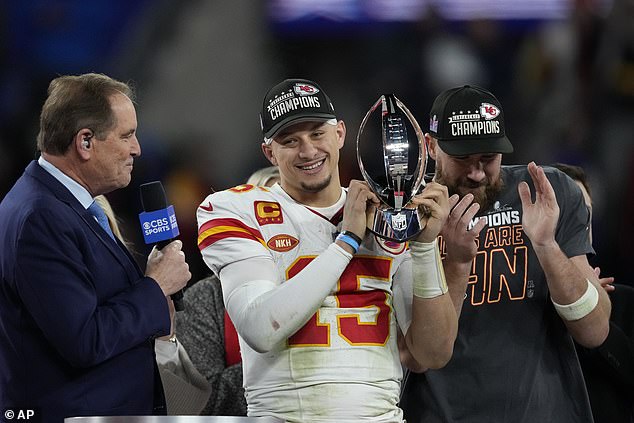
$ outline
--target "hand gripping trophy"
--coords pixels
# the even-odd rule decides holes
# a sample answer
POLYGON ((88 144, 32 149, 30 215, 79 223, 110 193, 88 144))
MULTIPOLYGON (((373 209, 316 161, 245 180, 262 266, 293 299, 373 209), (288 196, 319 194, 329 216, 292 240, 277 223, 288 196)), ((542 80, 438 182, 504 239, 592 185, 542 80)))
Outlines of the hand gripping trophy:
POLYGON ((368 214, 368 229, 378 236, 390 241, 403 242, 413 238, 424 229, 424 214, 416 207, 408 208, 408 203, 412 196, 416 195, 421 187, 425 186, 424 176, 428 159, 428 155, 423 133, 414 117, 404 104, 392 94, 383 94, 367 113, 361 123, 357 139, 357 156, 362 176, 382 203, 368 214), (365 129, 380 124, 382 143, 375 138, 378 131, 365 129), (383 162, 377 161, 376 157, 381 155, 377 149, 382 145, 383 162))

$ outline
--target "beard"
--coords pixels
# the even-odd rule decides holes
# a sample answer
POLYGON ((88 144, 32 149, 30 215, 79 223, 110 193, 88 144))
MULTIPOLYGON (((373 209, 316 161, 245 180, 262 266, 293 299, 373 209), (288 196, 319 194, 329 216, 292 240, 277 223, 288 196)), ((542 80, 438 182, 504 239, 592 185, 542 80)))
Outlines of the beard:
POLYGON ((328 187, 330 184, 332 177, 331 175, 328 175, 324 180, 310 184, 309 184, 305 182, 300 182, 302 189, 308 192, 316 193, 321 191, 328 187))
POLYGON ((449 195, 458 194, 461 198, 470 193, 474 195, 474 202, 480 205, 479 215, 489 210, 504 187, 504 183, 499 176, 493 183, 487 176, 483 181, 477 183, 465 178, 461 180, 451 181, 443 174, 442 167, 437 164, 435 178, 434 180, 448 188, 449 195))

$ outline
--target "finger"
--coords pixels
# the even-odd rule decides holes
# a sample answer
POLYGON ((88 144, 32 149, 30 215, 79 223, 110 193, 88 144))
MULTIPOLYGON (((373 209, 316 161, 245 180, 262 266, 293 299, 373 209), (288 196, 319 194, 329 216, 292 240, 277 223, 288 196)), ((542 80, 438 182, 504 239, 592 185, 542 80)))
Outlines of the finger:
POLYGON ((359 207, 365 209, 368 203, 377 204, 381 203, 376 194, 370 190, 366 186, 357 192, 356 200, 359 207))
POLYGON ((363 180, 350 179, 350 184, 354 184, 365 185, 367 186, 367 182, 363 180))
POLYGON ((182 249, 183 243, 182 245, 182 241, 178 240, 174 240, 170 245, 171 248, 177 251, 182 249))
POLYGON ((418 206, 423 215, 426 215, 431 218, 432 217, 438 219, 444 219, 448 214, 448 209, 443 207, 437 202, 433 199, 429 198, 425 198, 420 200, 420 204, 418 206))
POLYGON ((366 192, 366 202, 370 202, 376 205, 380 204, 380 200, 376 194, 372 191, 368 189, 366 192))
POLYGON ((358 190, 369 189, 369 185, 365 181, 353 180, 355 179, 351 180, 349 186, 349 190, 352 189, 358 190))
POLYGON ((430 189, 425 189, 422 193, 418 194, 412 198, 412 203, 419 205, 423 204, 423 201, 428 200, 432 200, 442 206, 448 206, 448 195, 447 191, 445 187, 438 184, 435 184, 438 186, 430 189))
POLYGON ((460 219, 465 212, 468 207, 472 204, 474 198, 473 194, 469 193, 465 195, 451 211, 450 216, 460 219))
POLYGON ((469 227, 480 209, 480 205, 477 203, 472 203, 468 208, 462 215, 457 218, 452 216, 453 226, 454 230, 461 232, 468 231, 473 231, 473 236, 477 236, 482 229, 488 224, 485 218, 481 218, 477 219, 474 223, 473 228, 469 229, 469 227))
POLYGON ((470 230, 474 235, 480 233, 487 225, 488 224, 486 219, 484 218, 479 218, 476 223, 470 230))
POLYGON ((537 172, 539 176, 540 189, 542 193, 549 195, 554 195, 554 191, 550 182, 546 176, 546 175, 543 168, 539 167, 537 172))
POLYGON ((614 281, 615 280, 614 277, 605 277, 607 278, 603 278, 599 279, 599 283, 603 286, 607 285, 611 285, 614 281))
POLYGON ((379 203, 380 201, 377 195, 371 190, 369 186, 365 181, 351 180, 348 191, 348 195, 353 197, 361 195, 365 196, 364 200, 373 202, 374 203, 379 203))
POLYGON ((440 201, 438 201, 441 206, 447 209, 448 213, 451 209, 449 205, 449 198, 447 190, 443 190, 441 194, 438 199, 440 201))
POLYGON ((601 271, 600 267, 596 266, 593 270, 596 277, 598 278, 600 277, 600 273, 601 271))
POLYGON ((550 195, 554 195, 554 191, 542 167, 535 164, 535 162, 531 162, 528 166, 529 173, 533 181, 535 186, 536 192, 550 196, 550 195))
POLYGON ((531 177, 534 179, 536 178, 536 173, 537 166, 535 162, 533 161, 532 161, 528 163, 527 168, 528 171, 531 177))
MULTIPOLYGON (((463 214, 461 217, 461 222, 467 224, 471 222, 474 218, 480 209, 480 205, 478 203, 474 203, 469 206, 469 207, 463 214)), ((481 219, 478 220, 483 220, 485 223, 486 221, 485 217, 481 219)))
POLYGON ((361 190, 361 186, 359 181, 353 180, 351 180, 348 189, 347 193, 349 197, 351 196, 355 196, 357 192, 361 190))
POLYGON ((525 181, 523 181, 518 184, 518 193, 522 204, 522 208, 525 210, 530 206, 533 204, 531 198, 531 194, 529 186, 525 181))
POLYGON ((162 254, 162 253, 155 244, 147 258, 150 260, 158 259, 162 254))
POLYGON ((539 171, 540 169, 533 160, 528 164, 527 168, 529 175, 531 178, 536 191, 538 193, 542 191, 542 184, 540 172, 539 171))
POLYGON ((436 195, 439 193, 443 194, 446 193, 448 197, 448 188, 444 185, 434 182, 430 182, 432 183, 427 184, 425 188, 421 193, 423 195, 426 193, 436 193, 436 195))
POLYGON ((453 209, 456 205, 459 202, 460 198, 458 194, 453 194, 448 200, 450 209, 453 209))
POLYGON ((527 165, 527 169, 531 178, 537 187, 537 184, 538 186, 541 178, 540 170, 542 168, 540 167, 533 161, 532 161, 527 165))

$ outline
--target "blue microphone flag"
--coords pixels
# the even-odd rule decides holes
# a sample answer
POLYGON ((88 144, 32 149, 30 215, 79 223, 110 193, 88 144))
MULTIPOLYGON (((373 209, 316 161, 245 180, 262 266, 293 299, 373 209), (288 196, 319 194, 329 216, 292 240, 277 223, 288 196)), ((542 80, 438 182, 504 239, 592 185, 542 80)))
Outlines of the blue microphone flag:
POLYGON ((159 242, 176 238, 179 234, 179 231, 173 206, 171 205, 166 208, 153 211, 145 211, 139 214, 140 221, 143 232, 144 240, 146 244, 154 244, 159 242))

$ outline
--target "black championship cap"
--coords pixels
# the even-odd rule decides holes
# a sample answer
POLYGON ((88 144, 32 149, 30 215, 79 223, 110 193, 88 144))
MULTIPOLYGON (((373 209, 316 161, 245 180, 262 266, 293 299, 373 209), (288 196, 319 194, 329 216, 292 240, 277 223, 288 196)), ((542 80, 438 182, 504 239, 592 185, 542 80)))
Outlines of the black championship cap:
POLYGON ((447 90, 437 96, 431 108, 429 129, 432 136, 438 139, 439 144, 443 151, 450 155, 463 156, 474 154, 505 153, 513 153, 513 147, 505 133, 504 117, 501 104, 493 94, 481 87, 467 85, 447 90))
POLYGON ((333 105, 324 91, 314 82, 303 79, 286 79, 269 90, 264 99, 260 119, 265 142, 269 143, 280 130, 292 124, 308 121, 325 121, 336 118, 333 105))

